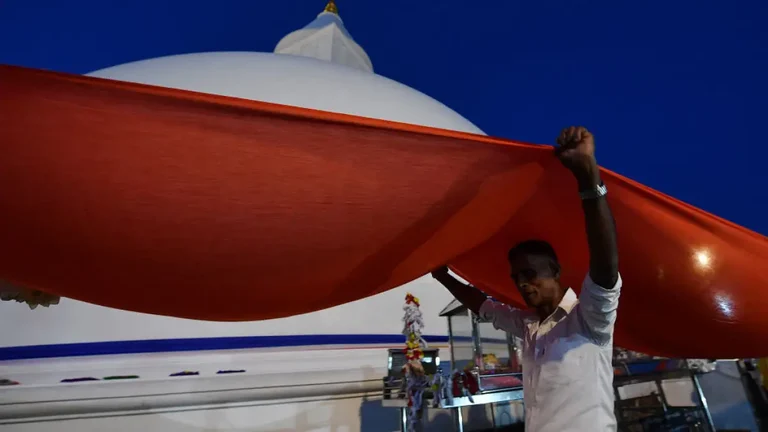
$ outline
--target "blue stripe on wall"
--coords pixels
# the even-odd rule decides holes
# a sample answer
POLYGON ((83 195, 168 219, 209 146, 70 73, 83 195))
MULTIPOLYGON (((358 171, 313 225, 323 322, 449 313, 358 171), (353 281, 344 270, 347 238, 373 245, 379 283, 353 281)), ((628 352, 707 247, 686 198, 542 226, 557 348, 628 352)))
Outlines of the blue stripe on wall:
MULTIPOLYGON (((404 342, 404 335, 394 334, 373 335, 367 334, 358 335, 304 335, 231 337, 117 341, 28 346, 0 348, 0 361, 65 357, 126 354, 243 349, 306 346, 341 345, 364 345, 385 344, 398 345, 404 342)), ((430 343, 448 343, 448 336, 425 336, 425 340, 430 343)))

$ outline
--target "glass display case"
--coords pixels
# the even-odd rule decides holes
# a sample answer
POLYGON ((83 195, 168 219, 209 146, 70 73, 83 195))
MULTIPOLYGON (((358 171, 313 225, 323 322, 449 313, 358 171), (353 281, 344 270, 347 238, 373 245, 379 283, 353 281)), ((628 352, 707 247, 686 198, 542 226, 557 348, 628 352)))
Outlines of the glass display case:
POLYGON ((483 320, 460 303, 454 299, 440 314, 448 319, 449 338, 452 363, 452 369, 471 372, 475 376, 479 392, 488 392, 512 389, 521 389, 522 381, 519 353, 520 341, 506 332, 495 329, 491 323, 483 320))
POLYGON ((615 347, 613 358, 614 372, 615 412, 618 424, 618 430, 624 432, 641 432, 663 430, 709 432, 715 430, 707 402, 697 376, 714 370, 716 363, 712 360, 674 359, 650 356, 620 348, 615 347))

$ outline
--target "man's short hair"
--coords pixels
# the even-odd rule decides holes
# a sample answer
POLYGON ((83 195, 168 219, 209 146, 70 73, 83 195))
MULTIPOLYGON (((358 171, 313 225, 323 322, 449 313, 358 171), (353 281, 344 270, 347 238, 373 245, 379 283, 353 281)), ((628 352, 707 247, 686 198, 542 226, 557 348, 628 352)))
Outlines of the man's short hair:
POLYGON ((507 259, 511 261, 514 257, 521 255, 537 255, 549 257, 552 260, 559 265, 558 259, 554 249, 548 242, 541 240, 528 240, 517 244, 509 250, 507 259))

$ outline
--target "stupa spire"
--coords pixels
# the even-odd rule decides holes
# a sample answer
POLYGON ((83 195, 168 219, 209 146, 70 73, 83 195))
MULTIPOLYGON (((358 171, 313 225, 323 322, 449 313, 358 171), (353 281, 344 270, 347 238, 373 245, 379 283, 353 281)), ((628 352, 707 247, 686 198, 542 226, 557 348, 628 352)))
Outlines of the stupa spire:
POLYGON ((368 72, 373 72, 373 66, 367 54, 353 39, 346 29, 339 14, 335 0, 329 0, 324 9, 315 19, 303 28, 293 32, 284 37, 277 45, 274 52, 278 54, 285 54, 309 57, 343 65, 368 72))
POLYGON ((326 12, 332 13, 338 15, 338 9, 336 4, 334 0, 329 0, 324 10, 326 12))

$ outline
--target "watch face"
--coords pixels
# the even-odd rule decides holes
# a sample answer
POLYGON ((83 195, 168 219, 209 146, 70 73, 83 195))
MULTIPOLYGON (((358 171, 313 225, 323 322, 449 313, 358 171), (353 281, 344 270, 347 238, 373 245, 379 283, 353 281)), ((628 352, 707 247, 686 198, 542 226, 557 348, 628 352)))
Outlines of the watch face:
POLYGON ((602 183, 593 189, 587 190, 580 193, 582 199, 592 199, 599 198, 607 194, 607 187, 602 183))

